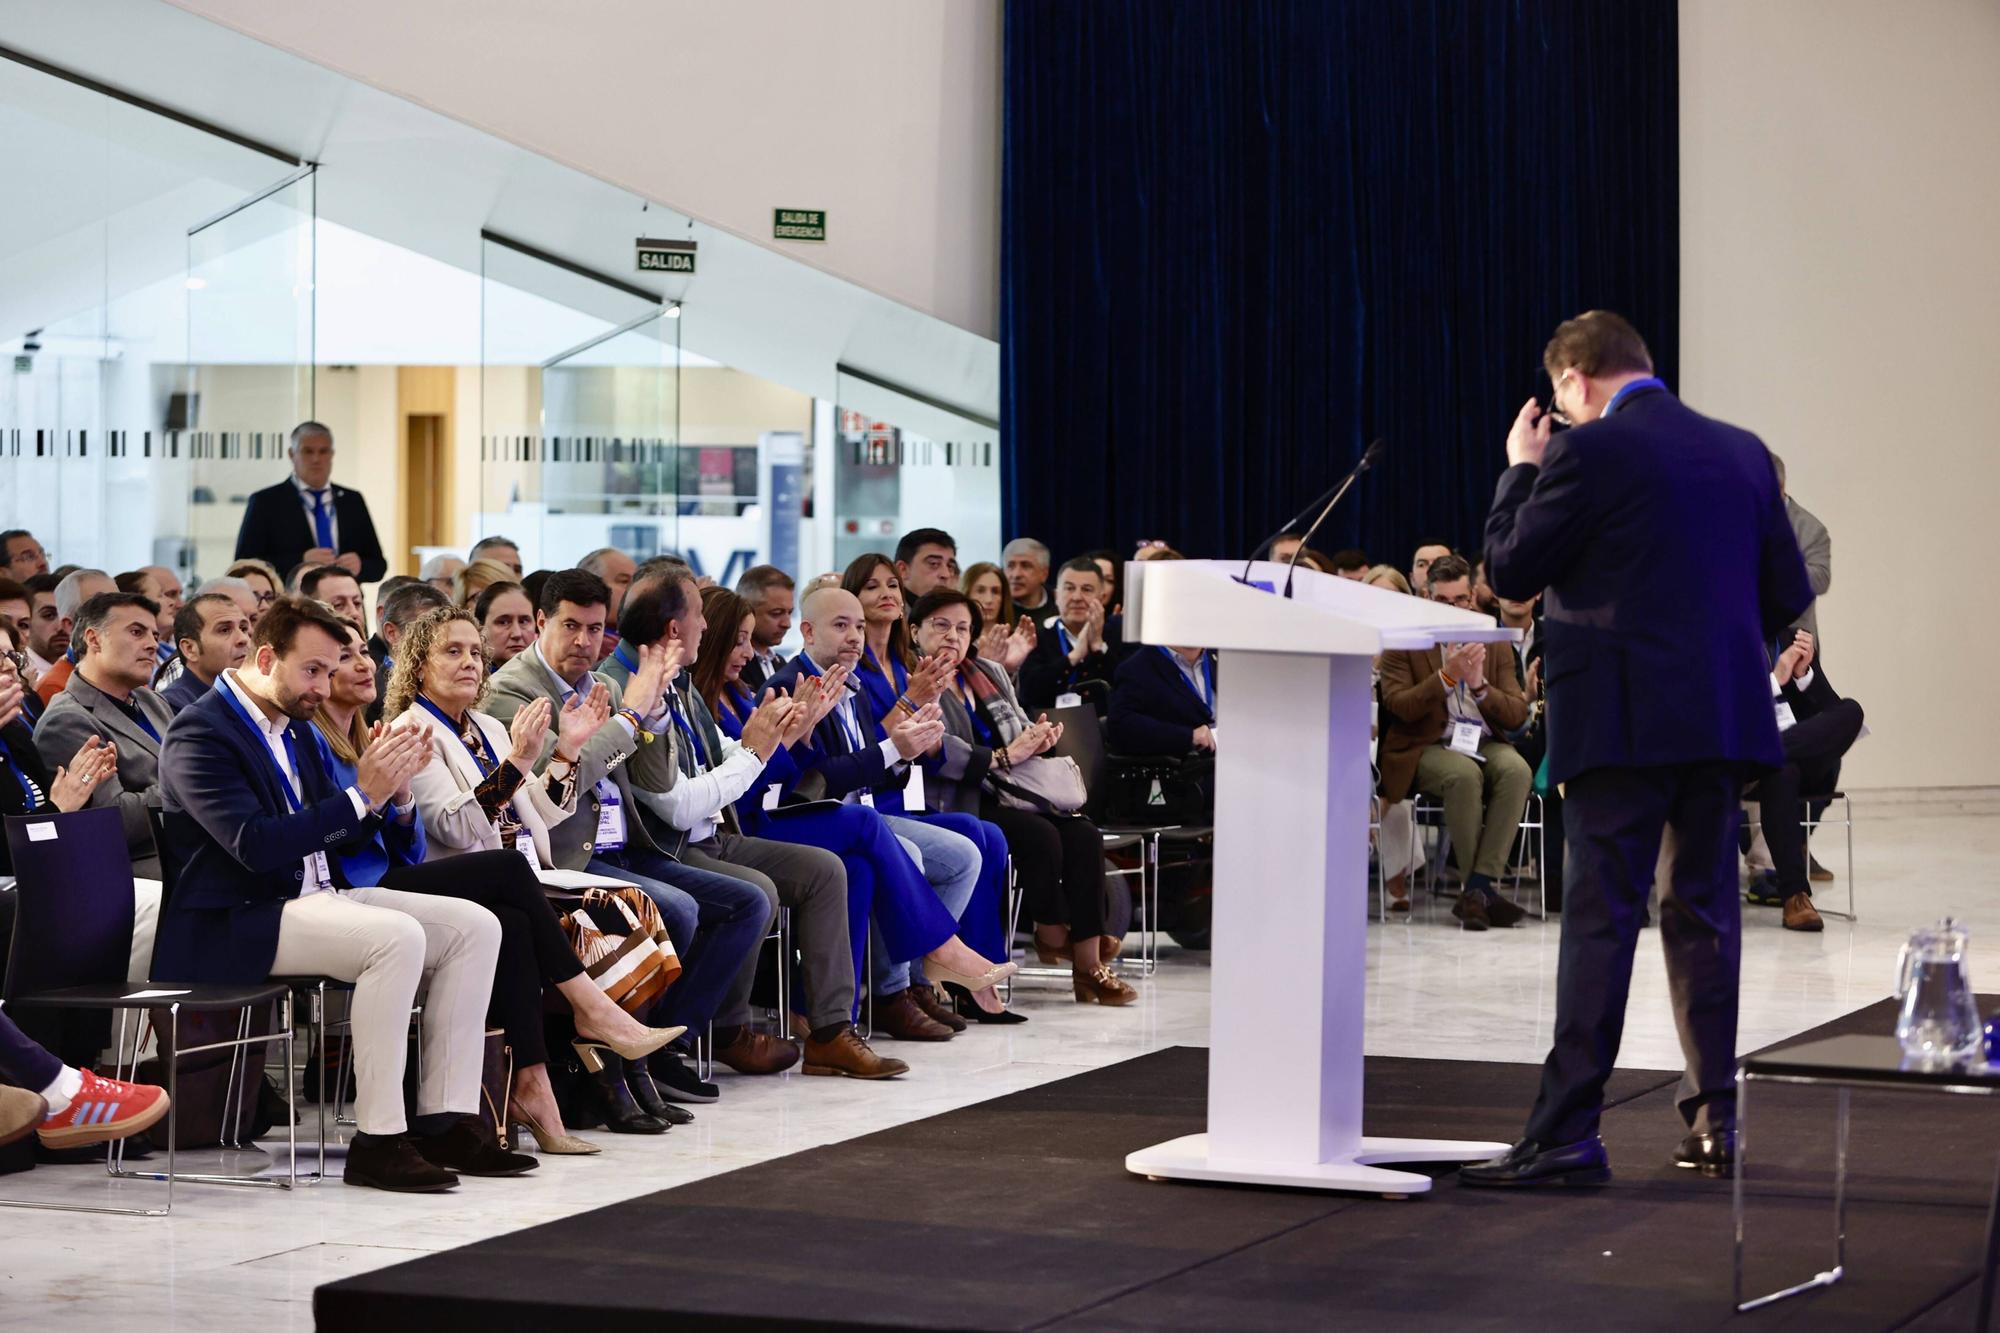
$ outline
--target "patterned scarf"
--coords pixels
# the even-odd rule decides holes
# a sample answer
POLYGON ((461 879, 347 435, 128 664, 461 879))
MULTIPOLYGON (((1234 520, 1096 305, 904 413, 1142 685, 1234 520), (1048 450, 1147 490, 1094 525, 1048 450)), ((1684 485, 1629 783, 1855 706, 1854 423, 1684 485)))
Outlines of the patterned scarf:
POLYGON ((1020 707, 1010 690, 995 678, 987 664, 978 660, 970 660, 961 664, 958 675, 983 719, 998 737, 1001 745, 1010 743, 1027 729, 1031 721, 1020 707))

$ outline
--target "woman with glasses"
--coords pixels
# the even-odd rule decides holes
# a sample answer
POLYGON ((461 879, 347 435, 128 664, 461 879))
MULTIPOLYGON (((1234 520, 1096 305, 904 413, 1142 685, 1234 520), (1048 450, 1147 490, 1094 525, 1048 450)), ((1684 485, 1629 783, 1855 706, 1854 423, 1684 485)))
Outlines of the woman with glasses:
POLYGON ((1047 752, 1061 738, 1062 725, 1029 717, 1019 704, 1006 672, 979 657, 973 646, 982 628, 978 609, 965 594, 940 588, 921 598, 911 612, 918 652, 926 659, 945 663, 950 673, 939 700, 947 728, 938 756, 926 763, 925 796, 931 810, 963 812, 1000 826, 1014 860, 1035 926, 1036 950, 1044 962, 1070 961, 1077 1002, 1124 1006, 1138 997, 1107 965, 1117 954, 1118 940, 1105 933, 1106 887, 1102 837, 1089 819, 1006 807, 986 788, 984 779, 1047 752))
POLYGON ((243 580, 250 588, 255 598, 255 609, 251 616, 252 629, 278 595, 283 586, 283 581, 274 567, 261 559, 247 558, 234 562, 225 572, 225 576, 243 580))

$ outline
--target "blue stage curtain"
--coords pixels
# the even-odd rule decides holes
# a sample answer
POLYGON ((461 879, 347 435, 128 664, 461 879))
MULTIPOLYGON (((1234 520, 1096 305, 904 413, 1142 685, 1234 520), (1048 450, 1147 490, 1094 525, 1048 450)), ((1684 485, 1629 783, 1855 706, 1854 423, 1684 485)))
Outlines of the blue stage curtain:
POLYGON ((1091 547, 1162 538, 1194 557, 1236 556, 1344 473, 1372 437, 1386 436, 1390 450, 1313 543, 1323 551, 1353 545, 1401 567, 1420 539, 1477 545, 1513 415, 1531 393, 1546 393, 1539 352, 1558 321, 1589 308, 1611 308, 1635 321, 1672 385, 1678 334, 1677 16, 1674 0, 1010 0, 1006 8, 1001 321, 1007 534, 1039 536, 1061 557, 1091 547))

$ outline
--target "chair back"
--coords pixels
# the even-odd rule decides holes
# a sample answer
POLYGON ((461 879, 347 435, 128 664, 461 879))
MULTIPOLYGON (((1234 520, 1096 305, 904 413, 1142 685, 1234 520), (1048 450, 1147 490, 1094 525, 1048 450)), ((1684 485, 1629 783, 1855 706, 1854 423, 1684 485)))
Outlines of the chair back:
POLYGON ((134 926, 134 881, 120 813, 114 806, 71 812, 6 817, 6 832, 16 875, 17 914, 2 998, 76 986, 125 983, 134 926))
POLYGON ((172 900, 183 865, 182 858, 175 853, 166 834, 163 810, 149 806, 147 812, 152 836, 160 866, 162 888, 161 893, 160 911, 163 917, 172 900))

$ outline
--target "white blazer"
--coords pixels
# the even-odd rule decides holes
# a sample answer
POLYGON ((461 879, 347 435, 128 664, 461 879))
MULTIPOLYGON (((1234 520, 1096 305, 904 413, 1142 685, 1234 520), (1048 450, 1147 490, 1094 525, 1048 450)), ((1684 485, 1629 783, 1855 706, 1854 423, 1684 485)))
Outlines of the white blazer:
MULTIPOLYGON (((431 731, 432 755, 429 764, 412 779, 411 788, 425 826, 429 860, 474 851, 504 849, 500 831, 474 797, 483 775, 461 739, 441 719, 419 704, 403 715, 425 725, 431 731)), ((526 775, 510 801, 517 819, 532 836, 540 872, 553 867, 547 830, 576 811, 577 790, 572 781, 567 805, 558 805, 547 792, 547 775, 526 775)), ((503 758, 511 752, 513 742, 506 728, 492 716, 475 710, 470 716, 495 754, 503 758)))

